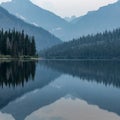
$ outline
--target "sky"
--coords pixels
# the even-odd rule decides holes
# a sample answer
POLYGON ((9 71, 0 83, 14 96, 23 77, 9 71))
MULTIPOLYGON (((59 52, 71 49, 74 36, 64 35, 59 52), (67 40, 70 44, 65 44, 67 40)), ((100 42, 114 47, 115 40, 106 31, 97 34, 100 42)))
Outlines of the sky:
MULTIPOLYGON (((69 17, 74 15, 76 16, 80 16, 84 15, 89 11, 97 10, 98 9, 103 6, 106 6, 107 5, 115 2, 119 0, 31 0, 33 3, 43 8, 53 12, 58 15, 62 17, 69 17)), ((6 0, 0 0, 0 3, 4 1, 8 1, 6 0)))

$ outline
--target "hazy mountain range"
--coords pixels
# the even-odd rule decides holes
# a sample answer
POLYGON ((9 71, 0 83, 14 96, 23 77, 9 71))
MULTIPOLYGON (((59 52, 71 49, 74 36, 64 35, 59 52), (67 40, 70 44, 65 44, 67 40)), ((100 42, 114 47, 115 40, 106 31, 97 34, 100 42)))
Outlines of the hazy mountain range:
POLYGON ((112 30, 120 27, 120 1, 117 2, 113 4, 109 4, 108 6, 101 7, 99 10, 95 11, 88 12, 88 14, 84 16, 79 17, 73 20, 71 23, 75 25, 76 27, 77 25, 76 31, 76 35, 81 34, 79 35, 84 35, 94 33, 101 32, 107 30, 112 30))
MULTIPOLYGON (((120 1, 116 2, 116 3, 105 6, 96 11, 88 12, 89 13, 84 16, 81 16, 77 18, 75 18, 70 22, 69 22, 62 18, 58 16, 53 13, 39 7, 34 4, 29 0, 11 0, 13 1, 1 3, 1 6, 8 10, 11 14, 13 14, 22 19, 25 21, 24 23, 27 22, 33 24, 34 26, 31 25, 31 29, 33 29, 33 28, 38 30, 37 32, 29 29, 30 34, 34 32, 37 41, 40 40, 42 41, 41 45, 38 47, 45 48, 47 47, 45 46, 51 46, 60 42, 60 40, 48 33, 46 34, 47 31, 51 32, 53 34, 59 38, 64 41, 72 40, 73 38, 77 38, 84 35, 90 34, 94 34, 98 32, 101 32, 107 30, 111 30, 120 27, 120 13, 119 15, 120 9, 120 1), (42 33, 40 34, 42 35, 38 35, 38 31, 41 29, 36 26, 39 26, 47 30, 42 33), (41 37, 41 36, 45 36, 46 37, 41 37), (53 40, 52 38, 53 36, 53 40)), ((8 22, 8 24, 4 21, 7 27, 10 26, 12 25, 8 22)), ((13 26, 16 27, 16 25, 13 26)))
POLYGON ((3 7, 8 10, 8 11, 16 16, 17 16, 25 20, 25 21, 35 25, 38 26, 42 27, 55 35, 61 39, 66 40, 64 39, 69 39, 69 36, 68 38, 65 32, 66 31, 65 28, 67 28, 71 27, 70 23, 67 22, 67 21, 56 15, 51 12, 50 12, 35 5, 29 0, 13 0, 9 2, 2 3, 2 7, 3 7))
POLYGON ((35 5, 29 0, 11 0, 13 1, 9 2, 2 3, 2 6, 7 9, 7 10, 13 14, 18 16, 28 22, 44 28, 52 33, 64 41, 73 39, 83 35, 99 32, 103 31, 107 29, 113 29, 119 27, 120 27, 120 13, 119 15, 120 7, 120 1, 117 2, 113 4, 103 7, 96 11, 88 12, 88 14, 84 16, 76 18, 74 18, 71 22, 67 22, 67 21, 58 16, 53 13, 43 9, 35 5))
POLYGON ((56 44, 61 43, 61 40, 56 37, 48 32, 49 31, 44 30, 43 28, 37 27, 31 24, 29 24, 14 16, 10 14, 8 14, 10 13, 1 7, 0 8, 0 28, 4 28, 4 30, 12 29, 14 28, 19 31, 20 31, 24 30, 25 32, 26 33, 30 35, 31 36, 35 36, 36 41, 36 45, 37 49, 38 50, 50 47, 56 44))

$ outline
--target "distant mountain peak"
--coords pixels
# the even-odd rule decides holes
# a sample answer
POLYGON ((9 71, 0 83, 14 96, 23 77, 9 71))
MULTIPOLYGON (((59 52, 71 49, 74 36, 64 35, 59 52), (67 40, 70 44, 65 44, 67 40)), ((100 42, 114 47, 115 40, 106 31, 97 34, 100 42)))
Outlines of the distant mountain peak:
POLYGON ((22 15, 22 18, 27 22, 32 24, 34 23, 38 25, 36 26, 40 26, 48 31, 49 31, 56 36, 63 40, 67 38, 64 38, 69 36, 67 35, 66 35, 64 31, 61 31, 65 28, 69 28, 68 27, 70 24, 62 18, 59 16, 53 13, 38 6, 33 3, 29 0, 13 0, 11 1, 2 3, 1 6, 8 10, 11 14, 13 14, 18 17, 21 18, 22 15), (61 30, 55 29, 57 28, 62 28, 61 30))
POLYGON ((65 17, 64 19, 69 22, 70 22, 75 19, 78 18, 74 15, 70 17, 65 17))

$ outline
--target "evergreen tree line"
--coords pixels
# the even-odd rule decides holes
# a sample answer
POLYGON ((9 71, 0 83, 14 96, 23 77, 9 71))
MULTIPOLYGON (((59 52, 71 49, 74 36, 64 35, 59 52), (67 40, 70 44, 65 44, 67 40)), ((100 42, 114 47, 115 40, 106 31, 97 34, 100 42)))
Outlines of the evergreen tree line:
POLYGON ((25 56, 34 56, 36 54, 36 50, 34 37, 30 37, 26 34, 23 32, 25 31, 19 32, 14 29, 15 30, 4 31, 3 29, 1 30, 0 31, 0 54, 3 55, 9 55, 14 57, 25 56))
POLYGON ((81 37, 78 39, 72 39, 74 40, 67 42, 62 43, 64 44, 57 45, 51 48, 40 52, 40 55, 46 58, 53 59, 113 59, 120 58, 120 29, 116 29, 112 31, 106 31, 102 33, 98 33, 95 35, 89 35, 81 37))

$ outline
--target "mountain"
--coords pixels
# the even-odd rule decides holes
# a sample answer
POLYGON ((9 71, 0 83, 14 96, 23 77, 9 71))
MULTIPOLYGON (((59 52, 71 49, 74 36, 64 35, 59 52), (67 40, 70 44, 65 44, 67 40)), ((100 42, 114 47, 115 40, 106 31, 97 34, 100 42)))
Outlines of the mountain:
POLYGON ((70 23, 69 23, 65 20, 51 12, 50 12, 39 7, 34 4, 29 0, 13 0, 11 1, 2 3, 1 6, 8 10, 8 11, 16 16, 21 18, 25 20, 25 21, 35 25, 38 26, 40 26, 45 29, 52 33, 56 36, 63 40, 68 39, 69 39, 68 35, 64 32, 66 31, 65 28, 67 29, 71 26, 70 23))
MULTIPOLYGON (((102 32, 102 31, 115 29, 119 27, 120 27, 120 13, 119 15, 120 7, 120 1, 117 2, 100 8, 99 10, 95 11, 88 12, 88 14, 84 16, 78 17, 70 22, 68 22, 64 19, 58 16, 53 13, 43 9, 35 5, 29 0, 11 0, 13 1, 1 3, 1 5, 13 14, 18 16, 23 19, 27 22, 31 23, 37 26, 40 26, 44 28, 59 38, 64 41, 72 40, 73 38, 77 38, 81 36, 93 33, 94 34, 98 32, 102 32)), ((68 17, 67 19, 69 19, 68 17)))
POLYGON ((70 22, 77 18, 76 16, 72 16, 70 17, 65 17, 64 19, 69 22, 70 22))
POLYGON ((37 27, 31 24, 29 24, 18 18, 13 15, 11 15, 8 11, 7 12, 4 8, 0 7, 0 28, 4 28, 4 30, 12 29, 14 28, 19 31, 20 31, 24 30, 25 32, 26 33, 31 36, 35 36, 35 40, 37 49, 38 50, 50 47, 59 43, 61 43, 61 40, 56 37, 55 36, 51 34, 47 31, 40 27, 37 27))
POLYGON ((80 33, 78 34, 84 35, 94 33, 101 32, 105 30, 110 30, 120 27, 120 1, 117 2, 113 4, 109 4, 108 6, 101 7, 99 10, 95 11, 88 12, 88 14, 84 16, 82 16, 78 18, 77 18, 70 22, 74 25, 78 27, 76 27, 76 32, 75 30, 76 34, 80 33))

